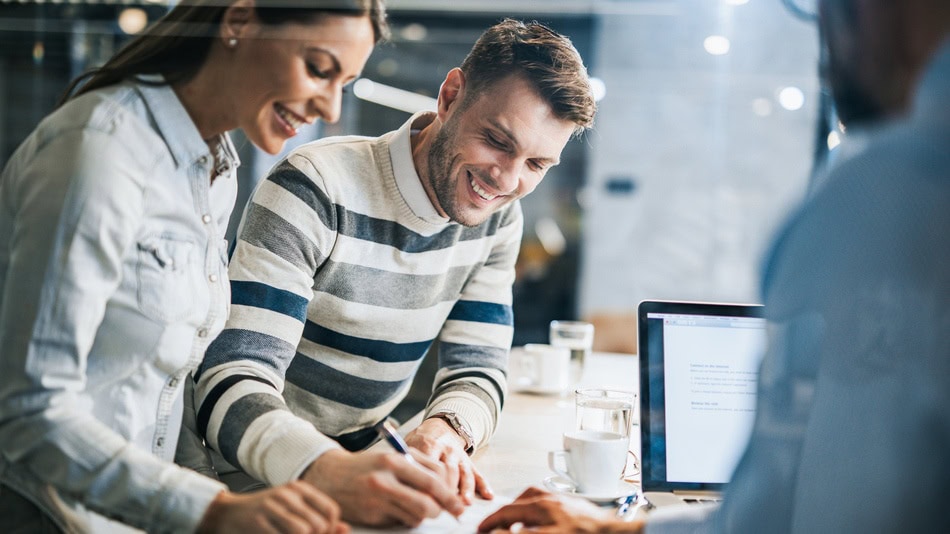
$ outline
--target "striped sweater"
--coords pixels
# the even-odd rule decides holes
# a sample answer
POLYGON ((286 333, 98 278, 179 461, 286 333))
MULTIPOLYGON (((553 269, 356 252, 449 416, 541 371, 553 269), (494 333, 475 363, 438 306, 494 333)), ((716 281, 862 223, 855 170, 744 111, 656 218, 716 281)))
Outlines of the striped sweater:
POLYGON ((198 428, 212 448, 254 477, 274 485, 294 479, 320 454, 341 445, 353 451, 367 445, 372 425, 385 418, 405 396, 422 358, 435 339, 439 340, 439 366, 426 414, 445 408, 455 410, 472 431, 478 445, 484 444, 493 432, 505 398, 507 357, 512 337, 511 288, 522 229, 522 212, 517 202, 497 212, 480 226, 468 228, 440 217, 426 195, 412 162, 409 130, 433 117, 420 113, 398 130, 376 138, 350 136, 324 139, 299 148, 273 169, 254 193, 244 215, 229 268, 232 306, 226 328, 210 346, 197 377, 198 428))

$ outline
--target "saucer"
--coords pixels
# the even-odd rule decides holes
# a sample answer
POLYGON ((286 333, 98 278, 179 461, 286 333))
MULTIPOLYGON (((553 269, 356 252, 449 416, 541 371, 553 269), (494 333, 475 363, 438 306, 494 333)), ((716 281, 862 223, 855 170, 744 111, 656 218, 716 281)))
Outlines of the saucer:
POLYGON ((556 387, 530 386, 523 386, 513 391, 519 393, 523 393, 537 395, 565 395, 568 390, 564 388, 556 387))
POLYGON ((553 475, 544 479, 543 484, 547 489, 553 492, 577 496, 584 498, 598 504, 610 504, 624 497, 637 493, 638 489, 637 485, 623 480, 618 481, 617 488, 615 492, 595 494, 579 492, 572 481, 557 475, 553 475))
POLYGON ((557 386, 546 386, 538 384, 532 384, 525 380, 516 380, 509 384, 512 391, 518 393, 523 393, 539 395, 563 395, 570 391, 570 388, 557 386))

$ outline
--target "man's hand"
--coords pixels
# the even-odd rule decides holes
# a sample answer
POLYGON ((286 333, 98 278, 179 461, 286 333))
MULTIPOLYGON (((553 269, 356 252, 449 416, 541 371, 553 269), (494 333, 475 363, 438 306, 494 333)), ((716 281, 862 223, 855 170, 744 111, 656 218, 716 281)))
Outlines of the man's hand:
POLYGON ((445 466, 447 475, 446 481, 451 487, 455 487, 467 506, 472 504, 475 492, 479 497, 491 500, 494 495, 486 480, 478 471, 465 451, 465 441, 446 421, 440 418, 430 418, 425 420, 405 437, 407 444, 417 449, 430 457, 439 461, 445 466))
POLYGON ((424 519, 435 517, 445 510, 457 517, 464 512, 465 506, 452 487, 447 485, 445 467, 417 451, 412 451, 412 461, 400 453, 368 451, 354 454, 343 450, 333 450, 323 454, 306 469, 301 478, 332 496, 340 505, 342 517, 350 522, 373 526, 385 526, 402 525, 416 528, 424 519))
POLYGON ((546 533, 556 533, 569 532, 582 534, 589 533, 619 533, 640 534, 644 528, 642 522, 623 522, 612 518, 608 513, 582 498, 557 496, 537 488, 529 488, 510 504, 503 507, 483 520, 478 528, 478 532, 507 531, 517 524, 531 529, 531 532, 546 533))
POLYGON ((237 494, 224 491, 218 494, 206 511, 198 528, 199 533, 215 533, 248 532, 300 534, 344 534, 350 531, 349 526, 341 521, 339 507, 333 500, 312 486, 299 480, 285 485, 246 494, 237 494))

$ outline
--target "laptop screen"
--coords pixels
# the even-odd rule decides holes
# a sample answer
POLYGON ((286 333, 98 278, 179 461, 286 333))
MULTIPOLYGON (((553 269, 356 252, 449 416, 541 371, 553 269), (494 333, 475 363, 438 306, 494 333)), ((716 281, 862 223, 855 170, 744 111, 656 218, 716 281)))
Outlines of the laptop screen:
POLYGON ((765 325, 761 306, 699 303, 646 301, 639 306, 639 330, 642 481, 644 491, 663 491, 681 489, 718 490, 728 481, 747 443, 754 419, 759 366, 766 347, 765 325))

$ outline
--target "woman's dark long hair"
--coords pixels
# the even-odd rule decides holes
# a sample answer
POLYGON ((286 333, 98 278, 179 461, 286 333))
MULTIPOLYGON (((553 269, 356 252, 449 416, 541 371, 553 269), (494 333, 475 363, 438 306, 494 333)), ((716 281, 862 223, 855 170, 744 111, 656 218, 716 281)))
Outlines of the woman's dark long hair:
MULTIPOLYGON (((192 79, 206 60, 213 41, 217 36, 224 13, 231 3, 227 0, 184 0, 142 33, 129 42, 102 66, 86 72, 72 81, 59 101, 58 106, 78 95, 148 74, 161 74, 165 80, 160 83, 173 85, 192 79)), ((256 14, 263 24, 276 25, 292 22, 311 22, 327 15, 368 16, 373 27, 376 43, 388 37, 389 32, 383 0, 256 0, 254 8, 256 14)))

